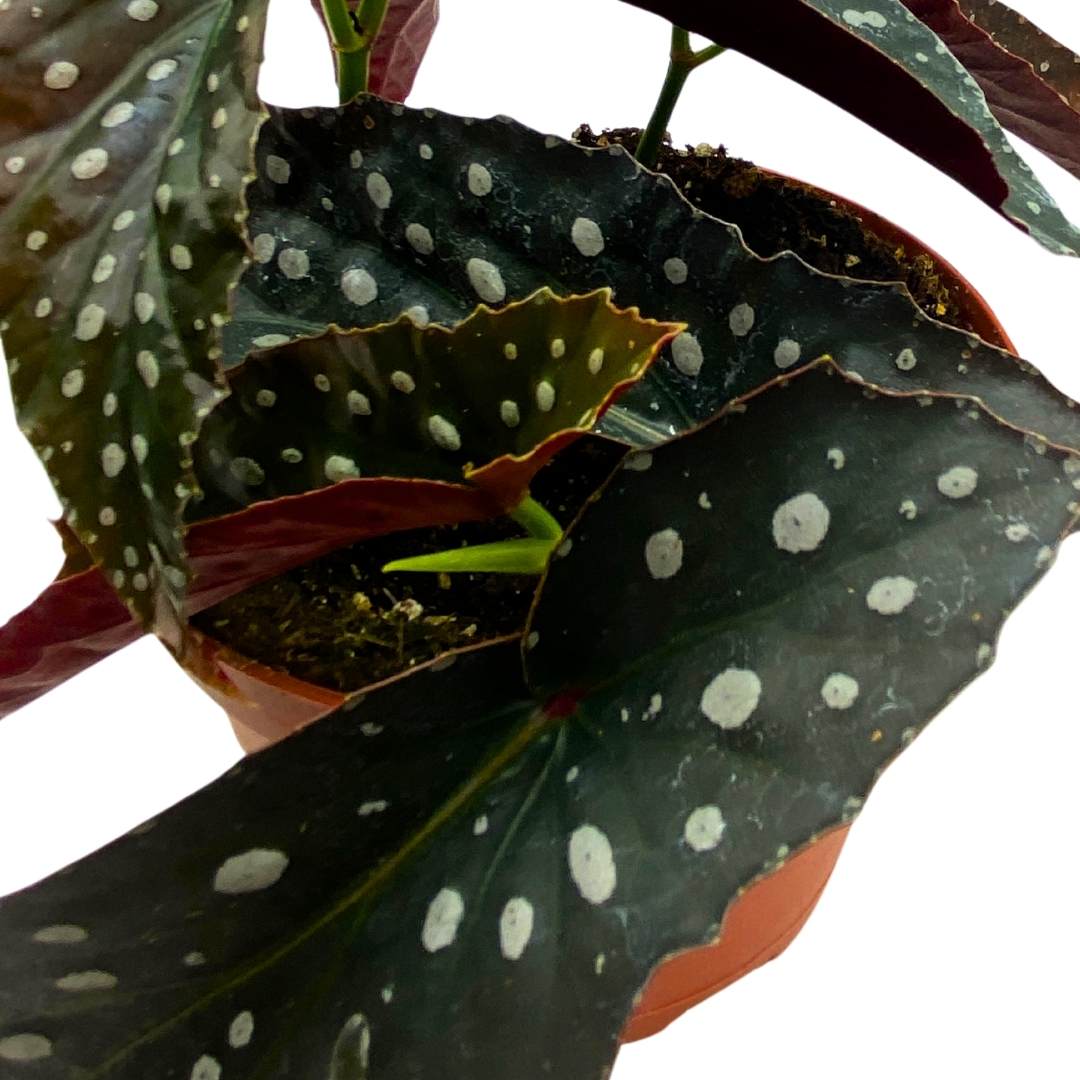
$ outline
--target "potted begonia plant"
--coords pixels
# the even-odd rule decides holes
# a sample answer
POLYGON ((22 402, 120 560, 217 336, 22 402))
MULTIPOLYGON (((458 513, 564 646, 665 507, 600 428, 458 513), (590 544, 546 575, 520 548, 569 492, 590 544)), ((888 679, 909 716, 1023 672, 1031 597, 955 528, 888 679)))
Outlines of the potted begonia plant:
MULTIPOLYGON (((327 555, 381 559, 349 597, 360 623, 342 632, 402 658, 403 669, 342 690, 331 714, 97 856, 3 904, 5 993, 0 1057, 43 1075, 141 1075, 172 1052, 180 1075, 421 1076, 454 1062, 465 1076, 601 1075, 648 976, 664 958, 707 943, 768 885, 805 899, 765 928, 762 949, 780 948, 814 897, 874 776, 948 698, 990 660, 998 623, 1048 565, 1075 516, 1076 411, 1035 373, 1005 353, 1000 328, 938 259, 921 306, 905 287, 812 268, 796 256, 758 250, 694 201, 689 168, 719 169, 711 154, 659 156, 665 108, 698 55, 679 28, 658 113, 630 154, 620 133, 568 142, 498 120, 470 122, 354 93, 368 88, 403 97, 409 63, 394 56, 434 26, 434 4, 325 4, 345 101, 341 109, 269 112, 254 97, 262 5, 221 2, 191 10, 140 0, 117 9, 7 4, 3 234, 5 343, 20 422, 52 474, 65 508, 70 561, 56 587, 6 629, 4 690, 15 705, 147 626, 211 687, 235 698, 192 616, 327 555), (483 638, 456 612, 431 614, 399 580, 410 569, 430 590, 444 575, 501 572, 493 605, 520 618, 483 638), (523 988, 539 971, 563 988, 539 1016, 523 988), (125 46, 78 62, 97 36, 125 46), (418 527, 423 563, 399 564, 418 527), (380 611, 367 581, 394 580, 380 611)), ((1073 254, 1078 235, 1011 153, 977 93, 1071 167, 1077 119, 1028 24, 979 26, 1002 5, 886 3, 865 11, 805 0, 719 20, 686 4, 647 5, 836 97, 948 170, 1055 251, 1073 254), (901 116, 846 75, 842 87, 765 27, 776 16, 918 112, 901 116)), ((715 974, 634 1013, 641 1034, 720 981, 715 974)))

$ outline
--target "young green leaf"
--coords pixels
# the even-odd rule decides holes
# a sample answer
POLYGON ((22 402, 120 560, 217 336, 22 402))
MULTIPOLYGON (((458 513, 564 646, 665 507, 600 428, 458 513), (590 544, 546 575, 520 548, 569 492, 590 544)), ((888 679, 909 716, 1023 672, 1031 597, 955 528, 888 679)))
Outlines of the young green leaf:
POLYGON ((478 298, 492 303, 522 297, 547 284, 566 294, 610 285, 621 303, 689 325, 642 380, 605 413, 598 429, 631 445, 648 446, 701 423, 728 401, 828 353, 847 371, 887 388, 979 397, 997 417, 1063 446, 1080 447, 1080 410, 1072 409, 1036 372, 1005 352, 927 318, 902 286, 858 282, 817 273, 790 253, 762 260, 745 247, 737 230, 691 207, 667 178, 643 171, 624 150, 590 150, 531 131, 505 118, 476 121, 364 99, 342 110, 274 111, 259 140, 260 179, 249 194, 256 260, 239 285, 235 320, 226 330, 227 357, 237 364, 250 348, 314 332, 327 323, 353 327, 393 319, 406 308, 419 320, 451 323, 468 315, 478 298))
POLYGON ((0 1062, 32 1059, 48 1074, 134 1080, 165 1070, 180 1076, 312 1080, 430 1080, 456 1074, 495 1080, 598 1080, 608 1072, 636 994, 660 959, 716 938, 725 908, 742 887, 856 812, 880 771, 957 691, 989 663, 1000 623, 1051 561, 1058 539, 1075 518, 1074 457, 1036 451, 973 405, 872 394, 822 363, 748 399, 703 428, 655 450, 647 465, 619 471, 570 532, 573 544, 551 567, 526 640, 527 689, 515 643, 497 643, 402 677, 253 758, 160 818, 47 881, 6 899, 0 914, 0 1062), (752 484, 718 480, 716 461, 752 484))
POLYGON ((1024 20, 1004 4, 986 4, 985 0, 961 4, 958 0, 903 0, 904 5, 943 40, 949 49, 978 83, 998 123, 1044 152, 1073 175, 1080 179, 1080 76, 1075 74, 1080 63, 1076 56, 1024 20), (983 28, 979 17, 990 12, 994 25, 1011 27, 1017 32, 998 36, 983 28))
POLYGON ((764 63, 846 109, 964 184, 969 190, 1057 254, 1077 255, 1080 250, 1080 231, 1066 219, 1028 167, 1018 157, 989 111, 978 85, 932 30, 918 21, 901 0, 881 0, 859 5, 847 0, 764 0, 741 4, 704 5, 694 0, 627 0, 632 3, 764 63))
POLYGON ((226 319, 229 292, 244 263, 242 190, 262 109, 255 94, 266 0, 86 2, 52 0, 40 6, 17 0, 0 9, 0 314, 18 420, 49 471, 71 525, 133 611, 164 634, 174 630, 187 575, 177 525, 192 485, 189 448, 204 416, 219 398, 217 329, 226 319))
MULTIPOLYGON (((486 489, 506 510, 518 505, 534 473, 559 450, 591 428, 612 398, 643 375, 661 347, 683 327, 640 318, 636 309, 620 310, 612 306, 610 289, 562 299, 545 288, 496 312, 484 305, 455 328, 417 323, 412 315, 369 329, 343 333, 336 330, 257 353, 227 375, 232 396, 208 418, 196 449, 196 469, 204 496, 198 514, 218 514, 252 502, 292 495, 358 475, 462 480, 486 489)), ((344 289, 358 288, 364 270, 354 269, 343 274, 344 289)))

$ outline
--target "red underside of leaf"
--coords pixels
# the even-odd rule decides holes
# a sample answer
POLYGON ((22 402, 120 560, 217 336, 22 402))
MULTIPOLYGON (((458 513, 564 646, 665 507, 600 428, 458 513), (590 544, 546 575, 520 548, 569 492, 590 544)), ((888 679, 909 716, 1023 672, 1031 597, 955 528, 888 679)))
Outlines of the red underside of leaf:
POLYGON ((407 0, 389 4, 382 30, 373 50, 370 61, 369 91, 391 101, 404 102, 411 91, 419 68, 434 33, 439 17, 439 0, 407 0))
MULTIPOLYGON (((379 35, 370 53, 368 91, 390 101, 404 102, 410 92, 437 25, 439 17, 439 0, 390 0, 379 35)), ((321 0, 310 0, 319 16, 323 17, 321 0)), ((349 7, 355 11, 360 0, 349 0, 349 7)))
POLYGON ((1009 192, 981 138, 931 93, 884 54, 805 5, 801 0, 757 0, 752 4, 705 5, 696 0, 626 0, 633 4, 763 63, 835 103, 961 182, 973 193, 992 206, 1001 207, 1009 192))
MULTIPOLYGON (((358 478, 309 493, 258 504, 236 513, 191 525, 186 536, 194 578, 187 605, 188 614, 197 613, 246 588, 351 543, 395 531, 490 518, 501 511, 483 491, 437 481, 358 478)), ((142 628, 135 623, 98 568, 58 578, 28 607, 0 629, 0 718, 28 703, 141 636, 142 628)))
POLYGON ((999 123, 1041 150, 1069 172, 1080 179, 1080 114, 1037 74, 1030 61, 1014 55, 966 17, 955 0, 903 0, 906 7, 939 36, 977 81, 999 123))

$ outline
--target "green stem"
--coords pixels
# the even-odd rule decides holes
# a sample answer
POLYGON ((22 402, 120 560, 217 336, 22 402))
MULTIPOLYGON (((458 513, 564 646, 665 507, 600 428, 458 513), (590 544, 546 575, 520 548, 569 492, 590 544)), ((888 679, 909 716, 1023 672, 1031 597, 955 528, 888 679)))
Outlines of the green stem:
POLYGON ((527 495, 511 513, 511 517, 526 530, 531 538, 546 540, 561 540, 563 533, 562 528, 554 517, 543 506, 527 495))
POLYGON ((354 13, 349 9, 348 0, 320 0, 336 57, 336 69, 340 102, 346 103, 368 88, 371 49, 381 29, 389 0, 362 0, 354 13))
POLYGON ((688 30, 673 25, 672 29, 669 62, 666 76, 651 117, 639 141, 635 154, 639 162, 647 168, 655 168, 659 158, 660 150, 676 104, 690 74, 698 67, 725 51, 725 47, 713 44, 697 52, 692 51, 688 30))

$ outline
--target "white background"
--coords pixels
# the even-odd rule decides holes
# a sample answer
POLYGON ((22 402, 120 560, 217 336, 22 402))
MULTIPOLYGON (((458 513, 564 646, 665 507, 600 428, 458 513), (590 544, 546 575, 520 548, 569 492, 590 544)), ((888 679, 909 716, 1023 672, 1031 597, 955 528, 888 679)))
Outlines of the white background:
MULTIPOLYGON (((1073 540, 1046 582, 1007 625, 995 667, 941 716, 885 776, 853 831, 832 883, 810 924, 785 956, 696 1009, 661 1035, 622 1051, 614 1080, 808 1077, 1065 1078, 1080 1077, 1075 1040, 1080 960, 1075 842, 1080 741, 1075 614, 1080 593, 1080 541, 1073 540)), ((847 195, 915 232, 968 276, 996 310, 1018 347, 1065 391, 1080 399, 1080 262, 1051 257, 952 183, 832 106, 737 55, 728 54, 693 76, 672 124, 676 142, 720 144, 761 164, 847 195)), ((84 854, 218 775, 240 755, 224 718, 176 669, 157 643, 145 639, 0 724, 0 894, 16 889, 84 854)), ((410 103, 480 116, 505 112, 543 131, 567 135, 583 120, 596 127, 644 123, 665 67, 667 30, 659 20, 612 0, 554 0, 528 5, 496 0, 443 0, 444 17, 410 103)), ((0 532, 0 622, 30 602, 60 566, 60 549, 45 519, 57 511, 45 474, 14 428, 6 386, 0 389, 0 458, 4 463, 4 527, 0 532)), ((274 0, 263 92, 268 99, 292 106, 335 101, 332 78, 307 0, 274 0)), ((1015 0, 1015 7, 1080 49, 1080 11, 1062 0, 1015 0)), ((1080 185, 1033 152, 1028 157, 1075 222, 1080 220, 1080 185)))

